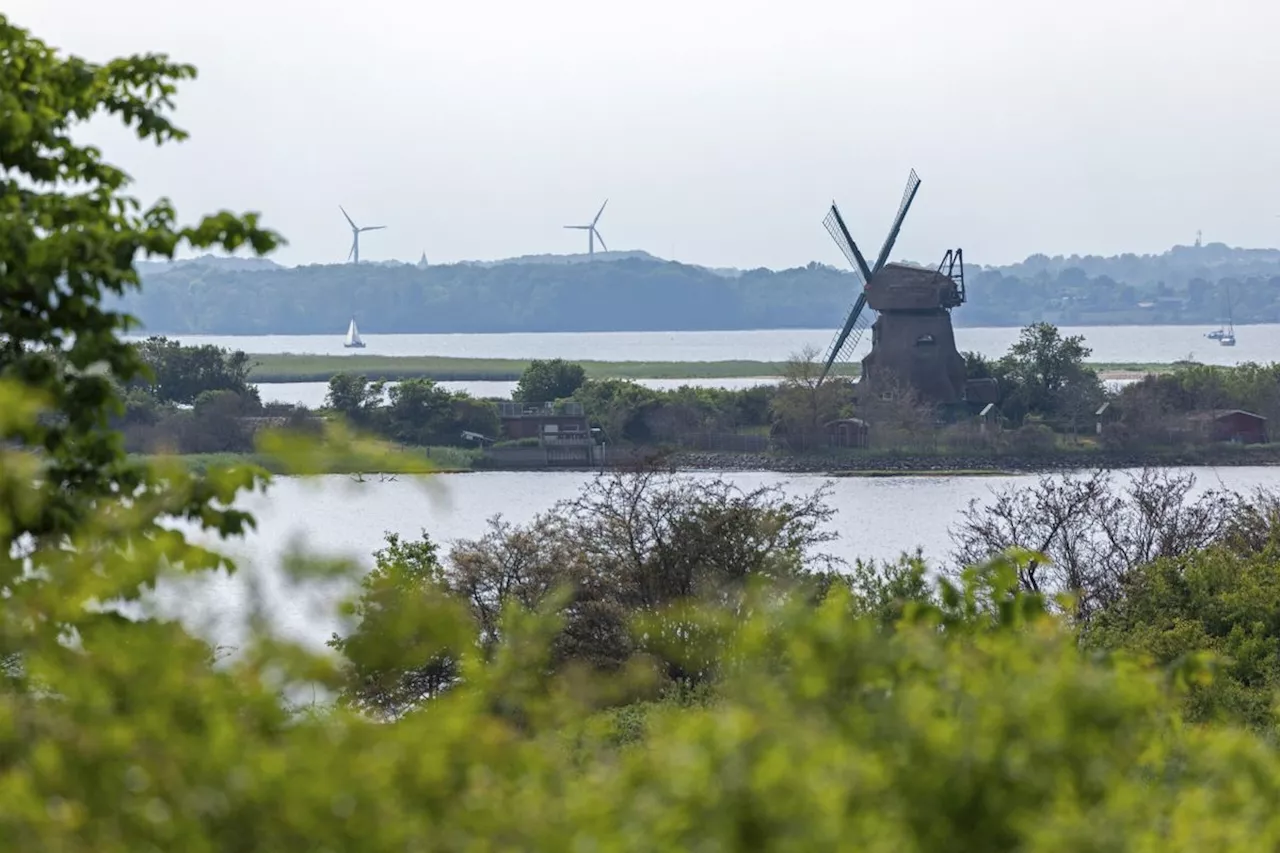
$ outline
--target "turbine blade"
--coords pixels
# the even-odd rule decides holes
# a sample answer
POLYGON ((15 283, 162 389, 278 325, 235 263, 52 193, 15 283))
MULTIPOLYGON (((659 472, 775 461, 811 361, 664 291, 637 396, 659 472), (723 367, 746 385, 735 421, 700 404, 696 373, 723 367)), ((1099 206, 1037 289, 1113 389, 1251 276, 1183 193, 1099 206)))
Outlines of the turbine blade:
POLYGON ((362 232, 377 230, 382 230, 386 228, 386 226, 368 226, 357 229, 362 232))
POLYGON ((870 279, 872 273, 860 251, 851 237, 835 202, 823 221, 825 227, 848 261, 853 266, 854 274, 859 280, 860 288, 865 286, 870 279))
POLYGON ((595 237, 601 244, 602 248, 606 251, 608 251, 607 246, 602 236, 598 230, 593 226, 591 230, 595 237))
POLYGON ((884 266, 895 243, 907 212, 915 196, 921 182, 913 168, 909 175, 900 206, 889 233, 873 268, 872 273, 877 272, 884 266))
POLYGON ((604 203, 599 210, 592 222, 593 226, 598 222, 608 202, 607 198, 604 203))
POLYGON ((566 225, 562 227, 567 229, 582 230, 588 230, 593 227, 589 225, 566 225))
POLYGON ((340 209, 346 219, 352 228, 356 229, 357 227, 354 222, 341 205, 340 204, 340 209))
POLYGON ((356 250, 357 243, 353 241, 351 248, 347 257, 347 260, 350 261, 354 255, 356 250))

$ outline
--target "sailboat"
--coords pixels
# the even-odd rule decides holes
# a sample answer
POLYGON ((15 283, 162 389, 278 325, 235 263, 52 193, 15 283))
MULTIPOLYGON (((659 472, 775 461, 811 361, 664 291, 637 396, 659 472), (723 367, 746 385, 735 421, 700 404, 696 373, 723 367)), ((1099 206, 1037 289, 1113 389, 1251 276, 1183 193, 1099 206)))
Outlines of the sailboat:
POLYGON ((347 348, 365 348, 365 344, 360 337, 354 316, 352 317, 343 346, 347 348))
POLYGON ((1227 311, 1228 315, 1227 322, 1227 328, 1225 332, 1219 339, 1219 344, 1223 346, 1229 346, 1234 347, 1236 343, 1231 309, 1230 294, 1228 289, 1227 298, 1227 311))
POLYGON ((1233 325, 1229 319, 1227 329, 1219 339, 1219 344, 1223 346, 1236 346, 1236 340, 1233 325))
POLYGON ((1208 332, 1205 336, 1210 339, 1216 340, 1220 340, 1226 335, 1226 331, 1221 326, 1219 329, 1208 332))

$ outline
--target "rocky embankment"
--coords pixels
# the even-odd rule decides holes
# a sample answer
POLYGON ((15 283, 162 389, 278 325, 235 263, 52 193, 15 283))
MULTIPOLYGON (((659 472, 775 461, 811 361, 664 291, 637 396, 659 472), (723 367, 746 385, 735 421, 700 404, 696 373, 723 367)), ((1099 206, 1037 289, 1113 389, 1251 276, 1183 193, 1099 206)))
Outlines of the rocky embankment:
POLYGON ((1142 467, 1280 465, 1280 449, 1274 447, 1256 448, 1223 447, 1183 453, 1070 453, 1047 455, 909 455, 895 456, 874 454, 832 456, 721 452, 681 452, 665 460, 677 469, 711 471, 773 471, 787 473, 824 473, 836 475, 903 474, 941 474, 1057 471, 1099 468, 1138 468, 1142 467))

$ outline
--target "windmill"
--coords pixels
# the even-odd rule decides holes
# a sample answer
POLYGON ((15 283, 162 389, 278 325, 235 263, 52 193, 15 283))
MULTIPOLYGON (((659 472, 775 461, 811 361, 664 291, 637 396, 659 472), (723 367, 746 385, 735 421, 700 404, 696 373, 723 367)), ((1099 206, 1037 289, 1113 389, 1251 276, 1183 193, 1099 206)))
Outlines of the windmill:
POLYGON ((350 226, 353 234, 353 242, 348 256, 348 260, 353 260, 354 263, 358 264, 360 260, 359 255, 359 242, 360 234, 364 232, 384 229, 387 226, 367 226, 363 227, 357 226, 340 204, 340 209, 350 226))
POLYGON ((608 202, 607 198, 590 224, 580 225, 569 225, 563 226, 567 229, 576 230, 586 230, 588 234, 589 257, 594 255, 594 243, 596 239, 599 239, 603 248, 607 251, 607 246, 596 226, 608 202))
POLYGON ((872 351, 862 360, 861 390, 874 392, 876 381, 893 378, 914 390, 925 401, 946 404, 966 399, 965 365, 955 346, 950 310, 965 301, 962 250, 948 250, 937 270, 887 261, 921 182, 912 169, 890 231, 873 265, 869 266, 850 234, 834 201, 823 223, 851 265, 860 287, 847 317, 827 350, 822 375, 825 379, 836 362, 850 362, 866 329, 872 329, 872 351))

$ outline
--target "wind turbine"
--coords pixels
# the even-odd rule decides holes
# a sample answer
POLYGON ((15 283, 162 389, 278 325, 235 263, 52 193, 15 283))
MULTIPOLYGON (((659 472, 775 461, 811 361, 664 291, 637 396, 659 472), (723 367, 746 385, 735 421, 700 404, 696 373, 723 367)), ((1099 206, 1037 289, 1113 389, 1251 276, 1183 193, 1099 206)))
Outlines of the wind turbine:
POLYGON ((386 226, 367 226, 363 227, 357 226, 340 204, 340 209, 352 229, 353 237, 353 243, 347 259, 352 260, 357 264, 359 263, 359 237, 362 232, 378 230, 383 230, 386 226))
POLYGON ((605 243, 596 226, 609 200, 606 199, 590 224, 580 225, 569 225, 563 226, 567 229, 580 230, 584 230, 588 231, 589 243, 589 256, 594 256, 594 243, 596 239, 599 239, 604 250, 608 251, 605 243))

